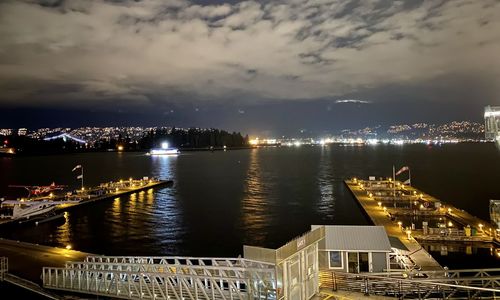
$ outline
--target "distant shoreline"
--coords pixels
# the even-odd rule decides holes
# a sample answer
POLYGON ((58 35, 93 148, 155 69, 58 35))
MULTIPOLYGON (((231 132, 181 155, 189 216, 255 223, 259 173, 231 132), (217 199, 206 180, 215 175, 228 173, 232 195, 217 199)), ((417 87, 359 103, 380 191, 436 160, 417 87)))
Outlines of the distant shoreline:
MULTIPOLYGON (((119 151, 115 149, 109 149, 105 150, 97 149, 90 149, 92 150, 74 151, 61 151, 39 152, 28 152, 24 153, 22 152, 18 152, 14 154, 0 153, 0 158, 9 157, 13 158, 18 157, 40 156, 59 155, 66 155, 88 153, 135 153, 139 152, 146 153, 150 150, 146 149, 139 149, 127 150, 119 151)), ((212 151, 219 151, 240 150, 258 148, 255 146, 243 146, 239 147, 226 147, 224 150, 224 147, 217 147, 209 148, 211 147, 191 148, 179 148, 179 152, 189 152, 212 151)))

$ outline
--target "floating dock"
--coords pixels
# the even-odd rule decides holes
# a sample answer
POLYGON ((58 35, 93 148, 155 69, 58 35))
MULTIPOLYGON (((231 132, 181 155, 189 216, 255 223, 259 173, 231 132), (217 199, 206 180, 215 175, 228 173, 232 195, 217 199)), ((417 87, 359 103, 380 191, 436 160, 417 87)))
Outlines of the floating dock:
POLYGON ((442 268, 432 257, 417 241, 460 242, 470 242, 498 243, 499 231, 489 223, 474 216, 463 210, 441 201, 413 187, 398 181, 386 180, 359 180, 355 178, 351 180, 345 180, 345 183, 371 220, 375 225, 384 226, 389 235, 397 237, 409 251, 407 256, 424 270, 432 270, 442 268))
POLYGON ((422 270, 442 270, 442 266, 414 239, 409 239, 406 233, 402 231, 399 225, 388 216, 387 211, 381 208, 376 200, 370 197, 370 192, 365 191, 362 180, 345 180, 345 183, 371 220, 375 226, 384 226, 388 235, 396 237, 401 241, 408 250, 409 254, 408 255, 411 260, 416 264, 420 266, 422 270))
MULTIPOLYGON (((163 186, 173 185, 173 180, 161 180, 144 177, 143 179, 134 179, 114 181, 100 184, 99 186, 88 189, 80 189, 65 195, 60 194, 50 197, 27 199, 25 202, 47 200, 58 204, 55 210, 59 213, 84 205, 98 201, 112 199, 126 195, 163 186)), ((20 221, 25 222, 28 220, 24 219, 0 219, 0 225, 15 224, 19 223, 20 221)))

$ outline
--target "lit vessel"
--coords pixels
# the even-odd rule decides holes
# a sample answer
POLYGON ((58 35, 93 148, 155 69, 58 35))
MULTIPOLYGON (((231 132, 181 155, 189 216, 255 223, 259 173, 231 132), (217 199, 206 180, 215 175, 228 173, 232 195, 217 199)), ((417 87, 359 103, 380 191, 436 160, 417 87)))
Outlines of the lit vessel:
POLYGON ((36 216, 45 215, 53 211, 58 204, 51 201, 39 201, 35 202, 27 201, 29 202, 19 201, 10 201, 9 200, 1 202, 0 207, 2 211, 1 218, 9 218, 14 220, 27 219, 31 218, 36 216))
POLYGON ((151 149, 148 155, 175 155, 179 154, 179 150, 176 148, 169 148, 169 147, 168 143, 165 142, 161 144, 161 148, 155 148, 151 149))

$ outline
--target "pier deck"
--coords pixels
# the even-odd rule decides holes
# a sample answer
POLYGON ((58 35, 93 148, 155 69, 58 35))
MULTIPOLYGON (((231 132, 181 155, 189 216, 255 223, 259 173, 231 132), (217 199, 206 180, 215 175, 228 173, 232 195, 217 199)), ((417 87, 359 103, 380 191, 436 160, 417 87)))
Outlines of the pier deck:
POLYGON ((345 180, 345 183, 371 220, 375 226, 384 226, 388 235, 396 237, 400 240, 409 251, 409 256, 415 264, 419 265, 424 270, 441 270, 442 268, 438 262, 414 239, 408 240, 407 235, 401 230, 396 222, 392 221, 386 212, 378 206, 378 202, 371 198, 367 194, 366 190, 362 189, 358 184, 350 180, 345 180))
POLYGON ((0 238, 0 257, 8 257, 9 261, 9 273, 37 283, 41 283, 41 274, 43 267, 49 266, 58 267, 63 267, 67 261, 83 261, 88 256, 93 254, 78 251, 29 243, 10 240, 0 238))

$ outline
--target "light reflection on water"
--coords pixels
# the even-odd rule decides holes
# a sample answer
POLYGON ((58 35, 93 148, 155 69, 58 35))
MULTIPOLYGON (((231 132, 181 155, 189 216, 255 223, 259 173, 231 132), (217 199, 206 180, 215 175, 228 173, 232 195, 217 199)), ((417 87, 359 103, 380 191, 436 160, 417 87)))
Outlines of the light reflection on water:
POLYGON ((320 198, 318 203, 318 207, 320 211, 324 212, 327 218, 333 219, 335 212, 335 204, 336 202, 333 195, 333 176, 332 163, 330 155, 330 147, 322 147, 321 150, 319 165, 318 182, 320 194, 320 198))
POLYGON ((269 201, 266 201, 267 191, 268 191, 270 182, 262 180, 262 174, 261 165, 258 160, 258 149, 251 149, 250 156, 249 165, 245 181, 245 196, 242 202, 242 209, 243 227, 245 231, 244 243, 250 243, 263 244, 265 240, 266 236, 264 228, 269 224, 269 201))

